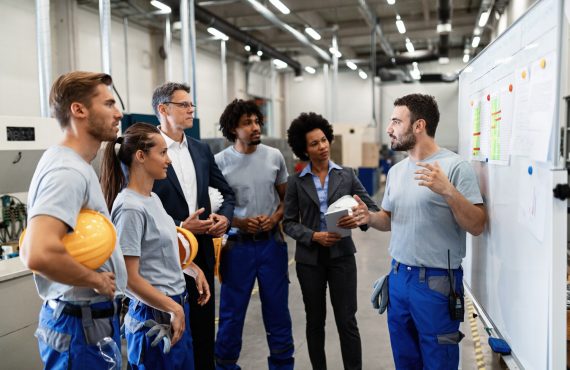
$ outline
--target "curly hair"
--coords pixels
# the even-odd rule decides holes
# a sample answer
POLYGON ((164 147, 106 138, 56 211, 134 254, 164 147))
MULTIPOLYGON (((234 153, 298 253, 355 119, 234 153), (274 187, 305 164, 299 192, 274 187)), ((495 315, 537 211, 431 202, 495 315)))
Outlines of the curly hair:
POLYGON ((406 106, 410 112, 411 123, 412 123, 419 119, 424 119, 426 122, 426 131, 429 137, 434 137, 436 131, 440 116, 437 103, 434 97, 430 95, 418 94, 411 94, 395 99, 394 106, 406 106))
POLYGON ((158 106, 167 102, 170 101, 175 91, 180 90, 187 91, 185 92, 190 93, 190 87, 183 83, 168 82, 154 89, 152 100, 152 107, 154 112, 156 116, 160 119, 160 115, 158 111, 158 106))
POLYGON ((248 116, 255 115, 258 119, 259 126, 263 127, 264 123, 263 119, 263 115, 258 107, 253 100, 249 100, 245 101, 241 99, 234 99, 225 109, 219 120, 219 129, 225 138, 231 142, 235 142, 236 138, 236 134, 233 131, 238 127, 240 119, 244 114, 248 116))
POLYGON ((308 161, 307 149, 306 134, 316 129, 320 129, 325 135, 330 144, 334 138, 332 125, 322 116, 313 112, 309 113, 301 113, 297 118, 292 121, 287 133, 287 140, 289 145, 296 156, 303 161, 308 161))

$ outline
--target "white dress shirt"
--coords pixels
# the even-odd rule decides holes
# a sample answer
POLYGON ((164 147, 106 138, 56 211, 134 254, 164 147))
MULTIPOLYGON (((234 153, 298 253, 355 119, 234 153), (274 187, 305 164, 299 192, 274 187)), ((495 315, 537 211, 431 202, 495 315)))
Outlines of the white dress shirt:
POLYGON ((165 134, 164 132, 160 131, 167 145, 168 150, 168 154, 172 162, 173 168, 180 184, 189 209, 189 216, 197 210, 197 190, 196 173, 194 164, 188 148, 188 144, 186 136, 185 134, 181 143, 175 141, 165 134))

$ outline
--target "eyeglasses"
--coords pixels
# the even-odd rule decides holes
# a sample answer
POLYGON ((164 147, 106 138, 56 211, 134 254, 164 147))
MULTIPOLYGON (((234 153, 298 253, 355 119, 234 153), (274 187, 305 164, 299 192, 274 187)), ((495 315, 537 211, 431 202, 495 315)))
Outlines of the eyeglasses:
POLYGON ((186 102, 179 102, 167 101, 163 103, 166 104, 172 104, 176 105, 176 106, 184 109, 188 109, 191 107, 195 109, 196 107, 197 106, 192 103, 186 102))

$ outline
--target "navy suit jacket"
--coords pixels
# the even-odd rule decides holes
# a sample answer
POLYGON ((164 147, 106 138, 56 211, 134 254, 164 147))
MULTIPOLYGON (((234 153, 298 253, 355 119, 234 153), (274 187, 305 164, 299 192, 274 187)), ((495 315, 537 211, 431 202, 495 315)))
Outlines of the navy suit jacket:
MULTIPOLYGON (((195 168, 197 189, 197 209, 204 207, 206 211, 200 215, 200 219, 207 219, 211 213, 211 207, 208 192, 208 186, 218 189, 225 199, 217 213, 225 216, 231 224, 235 202, 235 195, 216 164, 214 157, 208 145, 186 135, 189 151, 195 168)), ((180 183, 171 164, 167 171, 167 178, 155 181, 153 191, 159 196, 166 211, 174 220, 177 226, 189 216, 189 210, 180 183)), ((214 261, 214 253, 211 235, 196 235, 199 245, 198 253, 194 261, 199 267, 213 273, 214 261)))

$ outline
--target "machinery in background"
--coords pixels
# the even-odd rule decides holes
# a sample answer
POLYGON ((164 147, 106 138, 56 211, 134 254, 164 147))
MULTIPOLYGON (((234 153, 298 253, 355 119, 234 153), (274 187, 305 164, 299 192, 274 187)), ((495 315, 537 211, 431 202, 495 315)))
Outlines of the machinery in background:
POLYGON ((27 196, 27 192, 35 169, 42 155, 47 148, 59 142, 63 135, 59 125, 56 119, 35 117, 14 117, 0 116, 0 172, 3 176, 0 176, 0 233, 1 257, 5 259, 18 255, 18 240, 22 231, 26 225, 27 214, 25 202, 27 196))

